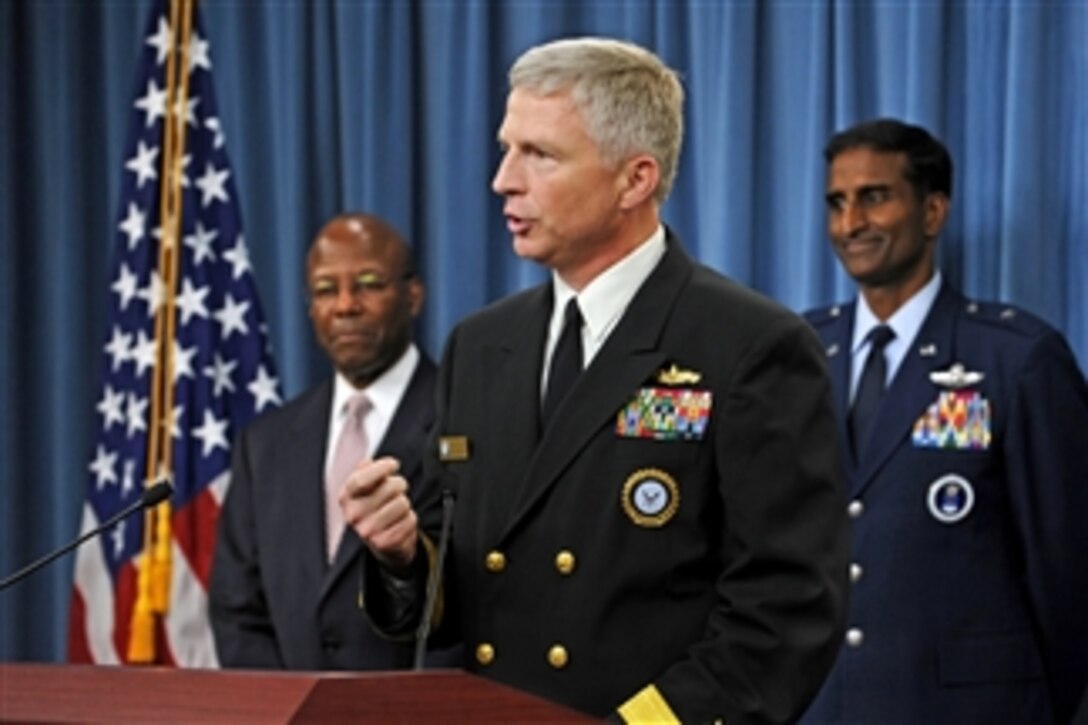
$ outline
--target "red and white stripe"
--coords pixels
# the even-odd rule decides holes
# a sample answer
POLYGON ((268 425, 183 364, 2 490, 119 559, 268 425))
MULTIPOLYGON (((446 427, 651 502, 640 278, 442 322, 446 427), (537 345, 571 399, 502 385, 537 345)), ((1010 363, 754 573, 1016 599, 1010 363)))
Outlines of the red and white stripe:
MULTIPOLYGON (((156 625, 156 664, 186 667, 213 668, 218 666, 208 614, 207 593, 219 510, 229 481, 229 472, 224 472, 187 505, 172 512, 171 600, 169 610, 156 625)), ((100 542, 88 542, 77 553, 73 598, 70 613, 68 641, 69 660, 73 662, 116 665, 125 663, 132 610, 135 602, 137 570, 132 560, 122 567, 115 582, 111 579, 100 542)), ((87 532, 99 523, 91 506, 85 505, 80 529, 87 532)))

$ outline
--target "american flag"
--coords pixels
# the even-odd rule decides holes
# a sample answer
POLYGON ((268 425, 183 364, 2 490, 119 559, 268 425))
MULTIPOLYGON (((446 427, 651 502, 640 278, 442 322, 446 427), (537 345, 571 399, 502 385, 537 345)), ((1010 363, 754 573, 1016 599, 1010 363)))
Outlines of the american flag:
POLYGON ((81 527, 85 532, 140 497, 143 488, 161 472, 171 477, 175 490, 170 502, 153 513, 130 516, 78 550, 67 647, 70 661, 115 664, 139 661, 182 666, 216 667, 217 663, 207 612, 206 597, 219 508, 229 481, 230 447, 234 435, 256 415, 280 404, 281 398, 241 224, 235 189, 213 91, 209 44, 195 7, 185 0, 156 0, 142 49, 134 102, 131 106, 116 234, 116 257, 110 290, 102 360, 103 380, 81 527), (158 568, 160 608, 148 616, 150 562, 160 559, 167 565, 158 568), (165 205, 163 184, 172 185, 181 204, 165 205), (173 253, 173 272, 164 272, 160 256, 164 247, 173 253), (176 236, 161 227, 170 218, 181 220, 176 236), (155 410, 164 424, 155 432, 155 410), (163 384, 155 387, 156 368, 163 384))

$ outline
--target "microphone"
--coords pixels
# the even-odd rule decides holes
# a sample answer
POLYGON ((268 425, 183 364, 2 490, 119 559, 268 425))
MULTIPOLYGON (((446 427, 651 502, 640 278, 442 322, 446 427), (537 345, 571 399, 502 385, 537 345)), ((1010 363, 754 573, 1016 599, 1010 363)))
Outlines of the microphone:
POLYGON ((433 611, 436 601, 439 582, 441 578, 448 546, 454 506, 454 498, 452 492, 447 488, 442 491, 442 520, 435 566, 429 573, 426 588, 424 607, 420 622, 415 635, 415 650, 413 664, 413 670, 422 671, 427 639, 433 618, 433 611))
POLYGON ((0 591, 20 581, 81 544, 87 540, 99 534, 136 511, 151 507, 167 499, 173 491, 173 486, 167 479, 163 479, 144 489, 139 500, 126 507, 93 529, 83 534, 76 539, 57 550, 35 561, 0 581, 0 591))

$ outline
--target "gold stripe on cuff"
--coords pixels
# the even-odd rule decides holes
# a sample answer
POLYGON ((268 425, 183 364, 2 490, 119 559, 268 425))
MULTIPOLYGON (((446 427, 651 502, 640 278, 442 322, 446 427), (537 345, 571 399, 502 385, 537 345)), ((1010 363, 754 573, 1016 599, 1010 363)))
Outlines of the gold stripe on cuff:
POLYGON ((679 718, 675 715, 662 695, 655 685, 651 684, 624 703, 618 708, 618 712, 622 719, 627 723, 680 723, 679 718))

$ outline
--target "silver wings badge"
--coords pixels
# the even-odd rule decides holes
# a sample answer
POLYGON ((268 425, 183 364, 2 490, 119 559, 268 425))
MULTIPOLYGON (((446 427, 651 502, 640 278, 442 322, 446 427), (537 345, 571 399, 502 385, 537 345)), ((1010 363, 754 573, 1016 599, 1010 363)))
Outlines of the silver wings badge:
POLYGON ((975 385, 985 378, 984 373, 977 371, 969 371, 960 363, 954 363, 948 370, 931 372, 929 376, 932 382, 945 388, 958 389, 975 385))

